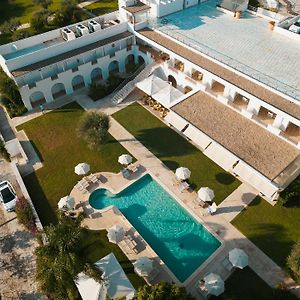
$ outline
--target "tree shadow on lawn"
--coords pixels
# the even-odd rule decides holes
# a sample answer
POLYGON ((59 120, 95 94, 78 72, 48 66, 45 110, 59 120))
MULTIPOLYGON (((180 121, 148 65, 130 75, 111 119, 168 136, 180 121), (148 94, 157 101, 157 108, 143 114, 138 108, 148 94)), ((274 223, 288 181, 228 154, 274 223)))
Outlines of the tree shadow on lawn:
POLYGON ((199 151, 197 148, 190 144, 182 137, 179 134, 167 127, 157 127, 155 128, 143 129, 138 131, 135 136, 138 140, 154 154, 159 157, 165 157, 184 156, 199 151))
POLYGON ((23 179, 32 201, 40 219, 43 226, 47 226, 48 225, 57 223, 57 219, 56 215, 47 198, 40 184, 35 172, 34 172, 23 178, 23 179))
POLYGON ((215 175, 217 181, 222 184, 226 185, 230 185, 231 184, 235 181, 235 177, 232 175, 228 173, 222 172, 219 173, 215 175))

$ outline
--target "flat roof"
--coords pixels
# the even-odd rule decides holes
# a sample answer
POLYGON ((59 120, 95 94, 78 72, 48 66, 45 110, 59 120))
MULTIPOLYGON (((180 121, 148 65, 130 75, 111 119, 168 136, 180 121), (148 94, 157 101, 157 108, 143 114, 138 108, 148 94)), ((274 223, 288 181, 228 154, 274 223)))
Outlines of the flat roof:
POLYGON ((147 5, 141 2, 136 3, 135 5, 127 7, 123 7, 124 9, 130 13, 135 14, 133 13, 138 13, 138 12, 150 9, 150 6, 147 5))
POLYGON ((97 48, 110 44, 119 40, 122 39, 132 36, 132 33, 131 33, 127 31, 110 37, 87 45, 67 52, 58 55, 29 65, 23 67, 15 70, 11 71, 12 75, 16 77, 21 76, 25 74, 42 68, 47 66, 72 57, 97 48))
POLYGON ((140 30, 139 33, 173 52, 208 71, 233 84, 262 100, 293 116, 298 119, 300 119, 300 105, 290 101, 262 86, 242 76, 237 75, 237 73, 230 70, 204 57, 200 52, 196 52, 191 50, 168 38, 161 34, 156 31, 146 28, 147 29, 140 30))
POLYGON ((277 137, 252 121, 219 102, 204 92, 198 92, 170 109, 174 111, 231 152, 268 178, 272 180, 300 155, 300 150, 278 137, 277 137))
POLYGON ((169 15, 163 18, 164 22, 159 19, 155 21, 153 26, 162 32, 192 47, 196 50, 209 56, 239 71, 244 74, 277 90, 299 101, 300 101, 300 44, 298 40, 281 34, 268 29, 269 21, 244 11, 241 18, 237 19, 216 9, 217 0, 211 0, 169 15))

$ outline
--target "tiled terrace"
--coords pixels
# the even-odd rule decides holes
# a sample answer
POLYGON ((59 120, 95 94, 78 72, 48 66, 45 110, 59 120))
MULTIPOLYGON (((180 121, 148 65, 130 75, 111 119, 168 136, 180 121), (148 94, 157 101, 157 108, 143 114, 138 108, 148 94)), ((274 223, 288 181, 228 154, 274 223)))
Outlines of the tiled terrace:
POLYGON ((206 54, 236 69, 249 76, 285 93, 300 101, 300 61, 299 57, 300 45, 297 41, 268 30, 268 20, 256 17, 248 13, 244 13, 241 19, 238 20, 229 15, 222 13, 215 8, 216 1, 210 0, 195 6, 167 16, 163 18, 168 20, 167 24, 158 24, 155 26, 161 31, 201 52, 206 54))
POLYGON ((203 92, 198 92, 172 108, 177 113, 197 127, 209 136, 249 164, 270 179, 275 177, 297 157, 300 155, 300 151, 288 143, 275 136, 267 131, 231 109, 216 101, 210 96, 203 92))

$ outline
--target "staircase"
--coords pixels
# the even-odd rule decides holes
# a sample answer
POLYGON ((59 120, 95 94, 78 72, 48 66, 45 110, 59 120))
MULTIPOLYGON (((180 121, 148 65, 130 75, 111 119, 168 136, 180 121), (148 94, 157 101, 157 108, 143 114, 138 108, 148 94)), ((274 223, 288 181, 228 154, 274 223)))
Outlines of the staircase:
POLYGON ((116 103, 120 103, 134 90, 136 83, 137 83, 143 80, 149 76, 155 69, 159 67, 160 64, 156 62, 153 63, 148 65, 147 65, 134 79, 130 81, 120 90, 115 94, 112 100, 116 103))

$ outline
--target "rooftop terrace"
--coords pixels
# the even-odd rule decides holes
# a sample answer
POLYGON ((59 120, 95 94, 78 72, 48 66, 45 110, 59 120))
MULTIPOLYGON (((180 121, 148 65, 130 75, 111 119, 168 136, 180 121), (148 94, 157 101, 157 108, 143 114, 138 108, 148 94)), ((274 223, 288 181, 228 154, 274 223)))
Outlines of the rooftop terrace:
POLYGON ((222 104, 203 92, 198 92, 172 108, 177 113, 240 158, 271 180, 275 178, 280 173, 292 162, 300 155, 300 151, 291 145, 270 133, 253 122, 236 112, 222 104))
POLYGON ((215 6, 215 1, 211 0, 198 5, 164 17, 163 19, 167 20, 167 24, 162 24, 160 19, 154 22, 153 26, 162 32, 188 45, 201 52, 210 56, 275 89, 300 101, 300 44, 296 41, 289 38, 268 30, 268 21, 264 19, 256 17, 248 13, 244 13, 241 19, 237 20, 232 17, 217 10, 215 6))
POLYGON ((214 62, 200 54, 188 49, 176 42, 170 39, 155 31, 149 29, 145 29, 138 32, 142 34, 142 35, 154 41, 164 47, 174 52, 197 65, 233 84, 264 101, 293 116, 300 119, 300 105, 297 104, 290 101, 252 81, 236 74, 235 72, 223 67, 219 64, 214 62))

